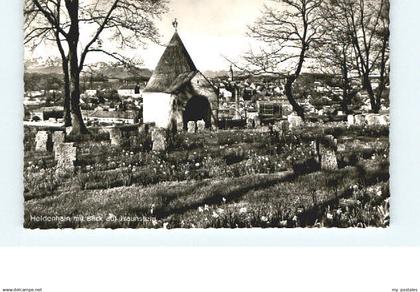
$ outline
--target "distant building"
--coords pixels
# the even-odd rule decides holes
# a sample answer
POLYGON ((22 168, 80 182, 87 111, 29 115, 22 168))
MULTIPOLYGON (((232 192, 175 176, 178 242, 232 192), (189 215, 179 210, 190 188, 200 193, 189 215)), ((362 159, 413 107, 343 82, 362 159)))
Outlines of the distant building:
POLYGON ((30 110, 29 113, 29 120, 32 121, 47 121, 50 119, 58 119, 63 118, 64 115, 62 106, 53 106, 49 107, 42 107, 30 110))
POLYGON ((130 84, 128 85, 124 85, 120 87, 117 91, 120 97, 125 97, 140 98, 142 95, 142 91, 139 84, 130 84))
POLYGON ((175 32, 151 77, 143 93, 143 119, 144 123, 155 123, 156 126, 166 128, 176 127, 178 129, 182 128, 186 129, 188 121, 204 120, 207 128, 217 125, 218 105, 218 97, 216 91, 206 77, 196 68, 181 39, 177 32, 175 32))

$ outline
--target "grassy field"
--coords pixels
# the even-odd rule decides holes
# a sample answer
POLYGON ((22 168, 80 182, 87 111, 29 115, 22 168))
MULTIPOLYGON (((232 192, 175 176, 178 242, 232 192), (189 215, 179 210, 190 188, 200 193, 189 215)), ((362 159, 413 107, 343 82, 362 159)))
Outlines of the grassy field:
POLYGON ((365 227, 370 226, 385 227, 389 225, 388 148, 388 133, 386 128, 348 128, 336 125, 322 128, 315 125, 299 129, 288 135, 280 137, 274 133, 237 130, 177 135, 167 153, 155 154, 142 147, 118 147, 106 145, 87 145, 77 162, 76 170, 72 173, 56 174, 52 154, 43 154, 27 151, 25 163, 25 228, 168 228, 323 227, 365 227), (338 159, 340 169, 333 171, 322 171, 311 163, 314 153, 309 143, 327 133, 333 135, 339 140, 338 159))

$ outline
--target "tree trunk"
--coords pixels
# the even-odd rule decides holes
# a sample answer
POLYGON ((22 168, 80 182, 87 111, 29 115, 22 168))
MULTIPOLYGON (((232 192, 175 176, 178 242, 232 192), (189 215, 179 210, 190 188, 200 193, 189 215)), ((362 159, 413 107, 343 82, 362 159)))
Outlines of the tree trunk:
POLYGON ((296 78, 295 76, 289 76, 287 79, 285 87, 285 93, 288 100, 291 105, 292 105, 293 109, 297 114, 299 116, 304 120, 305 119, 304 114, 304 110, 296 101, 293 94, 293 83, 295 82, 296 78))
POLYGON ((369 76, 369 74, 365 73, 363 77, 364 85, 364 86, 367 91, 371 105, 371 109, 373 113, 378 113, 380 109, 380 102, 379 105, 376 101, 375 95, 369 76))
POLYGON ((304 109, 298 103, 295 99, 293 92, 293 85, 299 76, 303 67, 303 64, 305 60, 305 55, 309 44, 305 41, 307 35, 308 25, 305 18, 303 19, 304 25, 304 32, 301 45, 301 49, 299 58, 297 66, 295 71, 293 75, 288 76, 285 87, 285 93, 288 100, 292 106, 294 111, 305 121, 304 109))
POLYGON ((78 13, 79 7, 79 0, 66 0, 66 8, 67 8, 70 20, 70 28, 68 34, 67 40, 69 48, 68 63, 69 61, 70 97, 70 105, 72 121, 72 128, 71 135, 76 135, 87 134, 88 132, 83 120, 80 108, 80 75, 78 57, 78 53, 77 49, 79 40, 79 17, 78 13))
POLYGON ((63 59, 62 68, 63 66, 64 80, 64 121, 65 127, 68 127, 72 125, 71 111, 70 102, 71 99, 70 94, 70 85, 69 70, 68 61, 63 59))
POLYGON ((348 75, 347 61, 345 57, 344 60, 345 64, 343 64, 342 72, 343 82, 343 93, 342 104, 342 109, 344 113, 349 114, 349 110, 348 107, 350 103, 350 81, 348 75))
POLYGON ((386 57, 386 52, 388 44, 389 36, 389 30, 388 30, 384 33, 381 51, 380 75, 380 80, 379 86, 377 91, 376 102, 379 112, 381 105, 381 101, 385 86, 387 82, 386 65, 387 62, 386 57))
POLYGON ((55 38, 62 60, 62 69, 64 76, 64 90, 63 92, 64 96, 63 113, 64 119, 64 123, 65 127, 68 127, 72 125, 71 119, 70 96, 70 87, 69 68, 68 59, 65 52, 60 39, 60 34, 57 29, 55 32, 55 38))
POLYGON ((70 71, 70 104, 72 123, 72 129, 71 134, 74 135, 87 134, 88 132, 83 120, 80 108, 80 78, 78 66, 77 47, 72 49, 69 55, 70 71))

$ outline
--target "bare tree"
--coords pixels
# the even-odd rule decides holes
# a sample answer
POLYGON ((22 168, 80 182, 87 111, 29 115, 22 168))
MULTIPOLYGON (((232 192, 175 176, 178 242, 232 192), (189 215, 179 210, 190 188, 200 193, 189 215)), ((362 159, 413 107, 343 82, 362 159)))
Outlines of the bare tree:
POLYGON ((101 36, 107 37, 118 44, 120 48, 129 47, 134 49, 148 40, 157 42, 158 32, 154 24, 154 20, 166 12, 166 0, 42 0, 28 0, 25 11, 27 21, 28 39, 37 38, 44 35, 49 36, 54 35, 60 53, 66 51, 62 54, 63 64, 67 62, 68 66, 67 70, 69 78, 70 106, 73 129, 71 133, 75 135, 89 133, 83 121, 80 106, 80 74, 83 70, 87 55, 92 52, 101 53, 118 58, 121 56, 116 53, 107 51, 102 46, 101 36), (82 44, 81 34, 86 31, 92 32, 86 44, 82 44), (31 24, 48 24, 38 27, 31 24))
MULTIPOLYGON (((61 57, 62 68, 64 84, 63 88, 64 102, 63 106, 64 118, 64 123, 66 127, 71 125, 70 98, 70 82, 68 66, 68 59, 65 50, 62 37, 56 27, 52 26, 44 16, 33 5, 32 0, 26 0, 24 10, 25 21, 24 22, 24 29, 25 33, 24 38, 24 44, 31 47, 33 49, 41 44, 45 44, 47 42, 54 42, 56 45, 61 57)), ((60 22, 60 14, 56 9, 54 17, 60 22)))
POLYGON ((368 94, 372 111, 377 113, 380 109, 384 91, 389 82, 389 11, 390 7, 389 0, 331 0, 330 17, 335 18, 337 24, 350 33, 352 46, 356 57, 356 65, 364 88, 368 94), (373 87, 372 80, 376 75, 379 82, 376 88, 373 87))
POLYGON ((344 113, 349 113, 349 106, 353 98, 359 90, 358 88, 353 88, 352 82, 353 76, 357 76, 358 68, 356 55, 352 43, 352 32, 345 26, 341 26, 342 16, 339 15, 339 11, 336 11, 334 1, 327 1, 322 4, 320 9, 318 10, 322 19, 321 25, 322 37, 316 43, 314 54, 317 69, 326 75, 333 76, 340 76, 340 81, 333 84, 342 89, 342 93, 341 106, 344 113))
POLYGON ((322 3, 322 0, 271 0, 271 5, 266 5, 262 16, 258 19, 254 25, 249 27, 249 36, 261 42, 265 45, 256 52, 251 50, 246 54, 245 59, 248 64, 248 69, 257 72, 261 72, 280 75, 284 75, 284 71, 287 70, 287 77, 285 87, 285 93, 295 112, 304 119, 304 109, 296 100, 293 90, 293 85, 300 75, 311 48, 320 35, 320 18, 317 11, 322 3))

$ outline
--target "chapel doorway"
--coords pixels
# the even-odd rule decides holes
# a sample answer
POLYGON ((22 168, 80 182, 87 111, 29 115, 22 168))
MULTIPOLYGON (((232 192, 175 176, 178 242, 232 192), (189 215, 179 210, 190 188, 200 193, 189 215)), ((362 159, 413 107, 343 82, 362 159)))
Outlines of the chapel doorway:
POLYGON ((187 129, 187 123, 190 121, 195 121, 204 120, 207 129, 211 127, 211 109, 210 104, 208 100, 205 96, 193 96, 187 103, 183 115, 184 129, 187 129))

